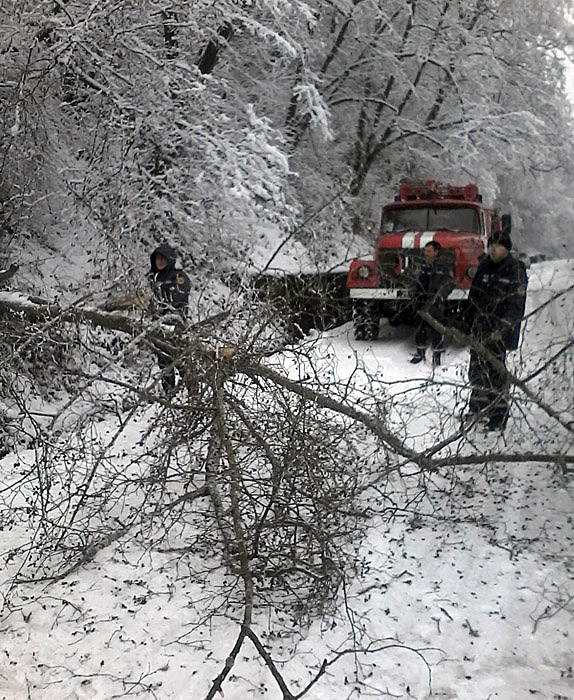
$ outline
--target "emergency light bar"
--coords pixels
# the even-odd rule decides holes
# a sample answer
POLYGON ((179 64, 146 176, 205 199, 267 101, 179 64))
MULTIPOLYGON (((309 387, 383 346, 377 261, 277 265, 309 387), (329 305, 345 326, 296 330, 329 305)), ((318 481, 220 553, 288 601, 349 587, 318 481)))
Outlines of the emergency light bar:
POLYGON ((482 197, 479 193, 478 188, 475 183, 470 183, 464 186, 456 186, 449 184, 443 186, 439 181, 429 181, 423 184, 417 184, 405 183, 400 186, 398 194, 394 201, 430 200, 435 199, 455 199, 472 202, 477 201, 482 201, 482 197))

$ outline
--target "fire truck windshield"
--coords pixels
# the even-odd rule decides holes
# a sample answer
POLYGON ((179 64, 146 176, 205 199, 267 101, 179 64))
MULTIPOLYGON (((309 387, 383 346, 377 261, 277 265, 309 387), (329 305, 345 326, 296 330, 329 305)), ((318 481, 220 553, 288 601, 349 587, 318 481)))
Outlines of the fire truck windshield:
POLYGON ((478 212, 472 207, 413 207, 409 208, 394 208, 385 210, 383 214, 382 231, 387 232, 408 230, 423 231, 449 230, 471 232, 480 232, 480 228, 478 212))

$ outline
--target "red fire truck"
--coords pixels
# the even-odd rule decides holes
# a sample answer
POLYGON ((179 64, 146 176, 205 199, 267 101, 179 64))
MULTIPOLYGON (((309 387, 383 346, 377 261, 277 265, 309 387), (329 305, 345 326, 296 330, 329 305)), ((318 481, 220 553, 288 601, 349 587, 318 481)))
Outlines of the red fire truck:
POLYGON ((464 186, 444 185, 434 180, 421 184, 402 183, 394 201, 383 207, 380 234, 373 259, 353 260, 347 276, 347 284, 352 302, 355 339, 372 340, 378 338, 380 317, 388 318, 392 325, 412 322, 416 319, 413 301, 416 281, 423 258, 423 247, 431 240, 437 240, 442 245, 441 254, 451 268, 455 285, 447 301, 449 313, 459 313, 466 300, 480 257, 485 251, 487 238, 502 225, 510 228, 510 215, 499 218, 494 209, 483 204, 478 188, 473 182, 464 186))

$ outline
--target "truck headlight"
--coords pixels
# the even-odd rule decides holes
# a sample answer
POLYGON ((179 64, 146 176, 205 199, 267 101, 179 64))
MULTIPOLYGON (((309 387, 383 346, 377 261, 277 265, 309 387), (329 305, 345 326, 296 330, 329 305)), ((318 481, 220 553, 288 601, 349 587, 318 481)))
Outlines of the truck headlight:
POLYGON ((367 279, 371 276, 371 270, 369 266, 367 265, 362 265, 358 267, 357 271, 357 275, 361 278, 366 280, 367 279))
POLYGON ((467 269, 466 273, 469 278, 473 280, 476 275, 478 269, 476 265, 469 265, 467 269))

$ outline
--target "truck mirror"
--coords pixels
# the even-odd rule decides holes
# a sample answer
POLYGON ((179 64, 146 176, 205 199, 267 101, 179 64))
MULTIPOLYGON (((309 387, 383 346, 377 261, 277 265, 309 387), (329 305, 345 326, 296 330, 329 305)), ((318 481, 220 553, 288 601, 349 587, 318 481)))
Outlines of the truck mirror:
POLYGON ((510 234, 511 232, 511 214, 503 214, 501 217, 501 230, 506 233, 510 234))

